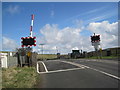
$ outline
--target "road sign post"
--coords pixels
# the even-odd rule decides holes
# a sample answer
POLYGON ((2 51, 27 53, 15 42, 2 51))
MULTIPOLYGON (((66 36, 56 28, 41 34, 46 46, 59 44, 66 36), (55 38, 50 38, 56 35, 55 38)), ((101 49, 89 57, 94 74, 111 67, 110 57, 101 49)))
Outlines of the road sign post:
MULTIPOLYGON (((30 36, 26 37, 22 37, 21 40, 22 40, 21 43, 22 45, 21 46, 23 50, 23 51, 27 54, 23 56, 28 57, 24 60, 23 61, 27 62, 28 65, 32 64, 32 46, 36 46, 36 39, 35 41, 36 37, 33 37, 32 33, 33 29, 34 16, 32 13, 31 17, 31 21, 30 32, 30 36), (24 49, 24 47, 25 47, 25 48, 24 49)), ((22 60, 21 63, 23 64, 22 60)))
POLYGON ((99 49, 100 53, 100 57, 102 60, 102 48, 99 49))
MULTIPOLYGON (((100 35, 95 35, 95 32, 93 36, 91 36, 91 42, 93 47, 94 45, 94 47, 96 54, 96 55, 98 59, 98 54, 100 42, 100 35)), ((101 53, 101 52, 100 51, 100 53, 101 53)), ((101 58, 101 55, 100 56, 101 58)))

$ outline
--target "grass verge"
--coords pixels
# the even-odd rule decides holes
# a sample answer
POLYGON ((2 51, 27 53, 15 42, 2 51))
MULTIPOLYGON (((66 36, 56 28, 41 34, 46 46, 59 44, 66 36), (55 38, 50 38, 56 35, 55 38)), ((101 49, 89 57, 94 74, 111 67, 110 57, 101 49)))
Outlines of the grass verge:
POLYGON ((102 58, 96 56, 87 58, 85 59, 117 59, 119 57, 117 56, 102 56, 102 58))
POLYGON ((53 59, 57 58, 57 55, 53 54, 38 54, 37 57, 37 59, 53 59))
POLYGON ((11 67, 13 68, 2 69, 2 88, 34 88, 34 86, 36 83, 37 77, 38 79, 37 73, 35 69, 35 67, 21 67, 23 68, 17 67, 11 67))

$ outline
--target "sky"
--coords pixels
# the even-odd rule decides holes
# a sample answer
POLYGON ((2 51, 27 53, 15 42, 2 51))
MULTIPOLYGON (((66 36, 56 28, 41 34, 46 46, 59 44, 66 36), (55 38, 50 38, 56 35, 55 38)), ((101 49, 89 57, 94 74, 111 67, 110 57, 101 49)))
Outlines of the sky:
POLYGON ((66 53, 71 53, 71 50, 76 49, 85 51, 89 52, 94 50, 94 48, 91 44, 90 36, 94 34, 92 33, 100 34, 101 40, 100 44, 101 43, 100 47, 104 49, 118 46, 118 3, 116 2, 3 2, 2 5, 2 50, 4 50, 11 51, 21 47, 21 37, 27 37, 30 35, 31 15, 32 14, 36 15, 35 16, 33 30, 33 36, 36 36, 37 43, 36 41, 37 46, 33 47, 33 51, 35 51, 41 53, 42 46, 41 48, 40 44, 44 44, 43 49, 44 47, 44 53, 49 54, 54 54, 58 52, 65 54, 66 53))

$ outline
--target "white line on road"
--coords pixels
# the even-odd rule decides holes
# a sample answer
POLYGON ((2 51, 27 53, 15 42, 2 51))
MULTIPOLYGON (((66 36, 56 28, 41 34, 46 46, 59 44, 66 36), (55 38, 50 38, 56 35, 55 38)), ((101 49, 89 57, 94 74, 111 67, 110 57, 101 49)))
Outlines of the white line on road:
POLYGON ((70 64, 81 68, 88 68, 90 67, 80 64, 79 64, 72 62, 64 61, 60 61, 62 62, 70 64))
MULTIPOLYGON (((77 66, 81 68, 74 68, 61 70, 48 71, 46 65, 45 66, 44 62, 40 61, 38 62, 37 62, 37 71, 39 74, 50 73, 61 72, 65 71, 69 71, 81 69, 84 69, 85 67, 78 65, 80 66, 77 66), (38 63, 41 63, 42 63, 44 67, 46 72, 39 72, 39 64, 38 63)), ((56 61, 57 61, 57 60, 56 59, 56 61)), ((59 60, 58 59, 58 61, 59 61, 59 60)), ((65 63, 65 62, 64 61, 64 63, 65 63)), ((67 63, 67 62, 66 61, 66 63, 67 63)), ((72 62, 71 61, 71 63, 72 63, 72 62)), ((69 62, 69 64, 70 64, 70 63, 69 62)))
POLYGON ((93 62, 91 61, 99 62, 110 63, 114 64, 118 64, 119 62, 119 61, 107 60, 103 60, 99 59, 101 60, 97 59, 92 59, 88 60, 82 59, 83 60, 79 60, 79 62, 90 62, 88 61, 93 62))
POLYGON ((37 73, 39 73, 39 68, 38 61, 36 67, 37 69, 37 73))
POLYGON ((48 72, 46 65, 41 61, 44 67, 46 72, 48 72))
POLYGON ((38 63, 42 63, 44 67, 46 72, 48 72, 46 65, 41 61, 38 61, 36 67, 37 67, 37 73, 41 73, 39 71, 39 64, 38 63))
POLYGON ((103 71, 92 68, 88 66, 76 63, 65 61, 61 61, 64 62, 75 65, 80 67, 83 66, 90 69, 94 70, 106 75, 114 78, 120 80, 120 78, 114 75, 107 73, 103 71))
POLYGON ((114 78, 120 80, 120 78, 114 75, 107 73, 103 71, 92 68, 89 68, 96 71, 97 71, 106 75, 114 78))
POLYGON ((76 63, 72 62, 68 61, 70 62, 66 61, 60 61, 62 62, 74 65, 79 67, 81 68, 74 68, 70 69, 60 70, 50 71, 48 72, 46 65, 41 61, 40 61, 43 65, 45 69, 46 72, 39 72, 39 70, 38 66, 39 66, 37 61, 37 71, 39 74, 46 73, 60 72, 65 71, 76 70, 81 69, 88 68, 95 71, 99 72, 106 75, 116 79, 120 80, 120 78, 116 76, 106 72, 96 69, 92 68, 88 66, 76 63))
POLYGON ((74 68, 70 69, 66 69, 62 70, 57 70, 46 72, 39 72, 39 74, 52 73, 61 72, 70 71, 82 69, 83 68, 74 68))

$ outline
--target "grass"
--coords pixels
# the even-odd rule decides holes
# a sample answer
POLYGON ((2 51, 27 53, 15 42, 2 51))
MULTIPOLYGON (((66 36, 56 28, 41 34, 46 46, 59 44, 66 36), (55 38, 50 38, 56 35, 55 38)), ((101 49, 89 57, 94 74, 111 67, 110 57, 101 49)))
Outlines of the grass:
POLYGON ((57 58, 57 55, 53 54, 38 54, 37 57, 37 59, 53 59, 57 58))
POLYGON ((3 69, 2 72, 2 88, 34 88, 34 86, 36 83, 36 81, 38 77, 37 78, 37 73, 34 67, 25 67, 19 68, 21 67, 17 68, 19 67, 11 67, 13 68, 3 69))
MULTIPOLYGON (((102 56, 102 59, 115 59, 119 57, 116 56, 102 56)), ((88 59, 100 59, 100 57, 95 56, 93 57, 85 58, 88 59)))

